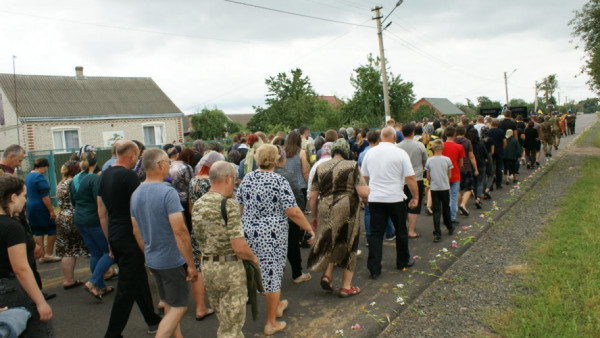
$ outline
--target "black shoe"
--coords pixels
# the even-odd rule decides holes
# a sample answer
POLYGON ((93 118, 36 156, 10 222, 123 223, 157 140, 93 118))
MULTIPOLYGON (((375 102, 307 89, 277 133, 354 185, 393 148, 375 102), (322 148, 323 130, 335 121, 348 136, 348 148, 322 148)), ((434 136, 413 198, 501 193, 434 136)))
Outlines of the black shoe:
POLYGON ((371 273, 370 278, 373 280, 379 279, 377 278, 382 274, 380 273, 371 273))
POLYGON ((399 270, 403 270, 405 268, 411 267, 415 264, 415 260, 411 258, 410 258, 405 266, 397 266, 398 271, 399 270))
POLYGON ((459 222, 455 220, 452 220, 451 223, 451 225, 455 227, 459 225, 459 222))
POLYGON ((437 242, 441 241, 441 236, 439 235, 434 235, 433 242, 437 242))
MULTIPOLYGON (((491 195, 487 192, 484 192, 483 195, 483 199, 485 199, 486 200, 491 199, 491 195)), ((491 189, 490 190, 491 192, 491 189)))
POLYGON ((459 209, 462 214, 462 215, 467 216, 469 216, 469 212, 468 211, 465 207, 461 205, 460 207, 459 205, 459 209))
POLYGON ((531 169, 531 165, 529 164, 527 164, 527 169, 531 169))
POLYGON ((55 298, 56 296, 56 294, 52 293, 53 294, 48 294, 44 292, 43 291, 43 295, 45 299, 45 300, 49 300, 55 298))
POLYGON ((506 181, 505 184, 508 185, 510 184, 509 181, 506 181))
POLYGON ((539 168, 540 164, 540 163, 536 161, 535 163, 537 167, 538 166, 539 168))
POLYGON ((458 222, 455 224, 453 223, 452 227, 448 228, 448 233, 451 237, 452 236, 455 230, 458 226, 458 222))
POLYGON ((500 184, 499 186, 498 184, 496 188, 499 190, 503 189, 503 186, 500 184))
POLYGON ((476 200, 475 203, 477 209, 482 209, 482 206, 480 201, 476 200))

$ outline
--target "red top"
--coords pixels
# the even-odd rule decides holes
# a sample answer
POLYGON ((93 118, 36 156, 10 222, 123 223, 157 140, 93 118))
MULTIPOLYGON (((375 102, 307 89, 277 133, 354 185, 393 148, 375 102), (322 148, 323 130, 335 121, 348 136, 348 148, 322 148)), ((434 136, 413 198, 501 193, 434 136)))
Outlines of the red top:
POLYGON ((452 162, 453 166, 452 171, 452 176, 449 183, 452 183, 460 181, 460 170, 459 159, 465 158, 465 154, 463 146, 454 142, 444 142, 444 147, 442 155, 450 158, 452 162))

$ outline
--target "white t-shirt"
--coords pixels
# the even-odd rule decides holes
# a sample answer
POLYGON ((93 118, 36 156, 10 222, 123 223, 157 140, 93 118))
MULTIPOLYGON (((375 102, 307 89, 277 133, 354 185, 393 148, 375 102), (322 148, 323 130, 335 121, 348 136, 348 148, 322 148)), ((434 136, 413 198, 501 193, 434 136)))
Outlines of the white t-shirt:
POLYGON ((316 171, 319 165, 324 162, 331 160, 331 157, 326 157, 318 160, 312 167, 309 173, 309 177, 307 185, 307 200, 311 199, 310 198, 310 195, 312 182, 316 173, 316 171))
POLYGON ((394 203, 404 201, 406 197, 404 190, 405 177, 415 175, 410 159, 406 151, 397 147, 393 144, 388 142, 382 142, 375 147, 371 148, 364 158, 361 170, 362 175, 369 178, 369 183, 370 193, 368 199, 369 202, 394 203))

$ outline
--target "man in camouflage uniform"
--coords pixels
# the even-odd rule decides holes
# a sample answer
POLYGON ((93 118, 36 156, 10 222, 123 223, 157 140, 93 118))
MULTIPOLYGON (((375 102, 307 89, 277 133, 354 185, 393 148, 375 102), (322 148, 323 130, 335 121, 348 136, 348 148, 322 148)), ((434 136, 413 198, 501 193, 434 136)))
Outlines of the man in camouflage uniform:
POLYGON ((219 161, 211 166, 209 176, 211 187, 209 192, 204 195, 194 204, 192 216, 194 230, 202 255, 202 269, 206 292, 219 320, 218 337, 243 337, 242 329, 244 325, 246 316, 247 290, 246 274, 242 260, 252 261, 258 265, 258 260, 249 247, 244 238, 239 207, 232 196, 236 173, 234 168, 229 162, 219 161), (227 221, 223 218, 222 209, 222 202, 226 200, 224 207, 227 221))
POLYGON ((540 139, 542 140, 543 148, 544 153, 546 157, 552 157, 551 153, 554 139, 552 132, 552 124, 549 116, 545 116, 544 121, 541 125, 541 130, 540 139))
POLYGON ((567 123, 567 127, 566 130, 569 135, 574 135, 575 133, 575 126, 576 116, 570 109, 566 118, 567 123))
POLYGON ((553 116, 551 117, 550 118, 551 129, 553 141, 553 145, 556 151, 558 148, 560 141, 561 134, 560 121, 558 114, 558 112, 555 112, 553 116))

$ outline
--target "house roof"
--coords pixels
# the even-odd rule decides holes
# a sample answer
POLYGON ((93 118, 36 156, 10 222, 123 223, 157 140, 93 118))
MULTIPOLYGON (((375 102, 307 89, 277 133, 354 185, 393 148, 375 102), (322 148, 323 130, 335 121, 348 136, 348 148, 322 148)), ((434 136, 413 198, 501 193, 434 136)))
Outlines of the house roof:
POLYGON ((458 108, 458 107, 449 100, 445 98, 424 98, 422 99, 428 102, 437 110, 443 115, 461 115, 465 113, 458 108))
POLYGON ((231 120, 239 123, 243 126, 246 127, 249 121, 250 121, 254 114, 226 114, 227 117, 231 120))
MULTIPOLYGON (((88 77, 79 79, 73 76, 16 75, 18 106, 19 117, 29 118, 52 117, 122 117, 135 115, 184 114, 179 109, 151 78, 115 77, 88 77)), ((15 106, 15 95, 13 74, 0 74, 0 86, 3 90, 11 105, 15 106)))
POLYGON ((329 106, 335 107, 339 106, 341 102, 337 97, 333 96, 318 96, 317 98, 328 102, 331 105, 329 106))

